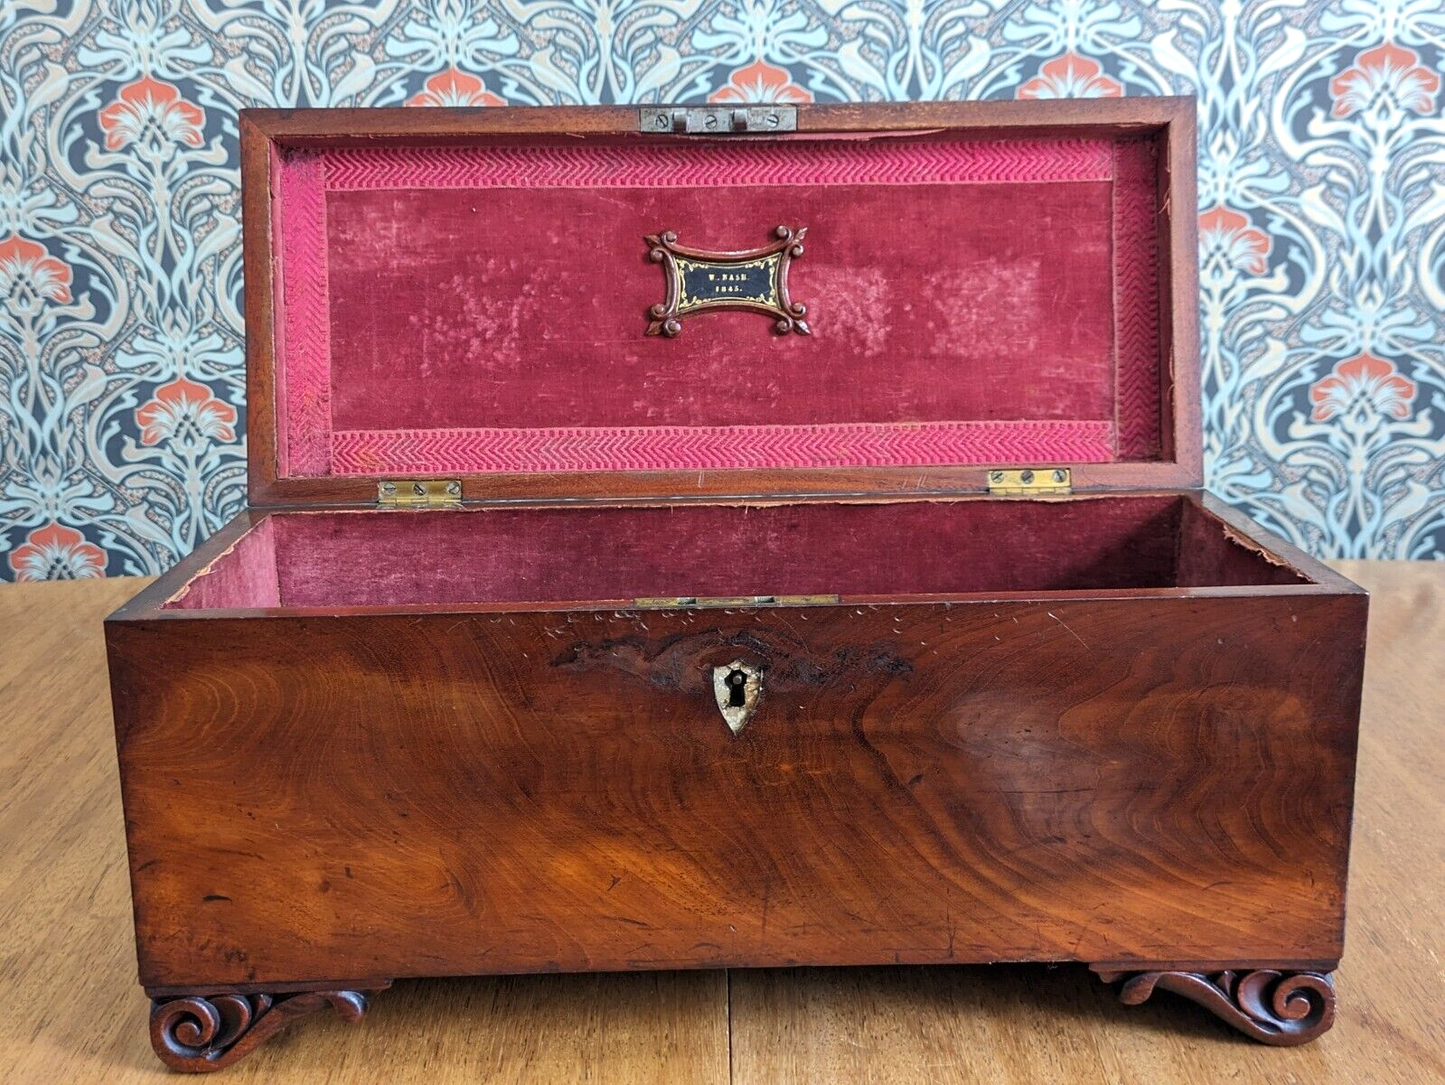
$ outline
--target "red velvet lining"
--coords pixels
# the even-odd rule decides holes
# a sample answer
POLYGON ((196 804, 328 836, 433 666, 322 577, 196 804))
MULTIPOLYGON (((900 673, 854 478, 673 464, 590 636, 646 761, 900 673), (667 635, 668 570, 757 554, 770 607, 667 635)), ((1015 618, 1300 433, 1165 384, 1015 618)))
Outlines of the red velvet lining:
POLYGON ((282 475, 978 463, 1096 462, 1157 457, 1160 443, 1155 144, 1151 139, 972 139, 935 135, 902 139, 620 144, 588 141, 289 154, 281 166, 279 229, 282 475), (766 317, 736 312, 695 317, 676 340, 643 337, 647 307, 663 297, 662 272, 647 261, 643 234, 673 228, 683 243, 724 249, 761 245, 777 224, 808 227, 807 251, 791 271, 792 294, 809 305, 813 336, 775 336, 766 317))
POLYGON ((1298 582, 1297 575, 1232 542, 1216 522, 1189 509, 1188 567, 1179 556, 1186 501, 1172 496, 1087 499, 1047 504, 994 500, 866 505, 806 504, 767 507, 687 506, 640 508, 495 509, 423 514, 351 512, 277 514, 267 520, 275 536, 239 545, 170 605, 177 607, 266 606, 315 607, 420 603, 558 602, 668 596, 819 594, 900 596, 914 594, 1159 587, 1185 584, 1298 582))
POLYGON ((169 605, 187 608, 272 607, 281 605, 275 534, 276 518, 267 518, 245 534, 226 552, 189 581, 176 598, 169 605))

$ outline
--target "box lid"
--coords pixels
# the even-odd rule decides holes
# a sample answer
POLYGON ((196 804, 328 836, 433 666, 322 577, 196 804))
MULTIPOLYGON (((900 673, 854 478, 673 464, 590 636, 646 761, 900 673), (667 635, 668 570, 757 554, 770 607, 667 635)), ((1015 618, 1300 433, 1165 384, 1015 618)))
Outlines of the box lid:
POLYGON ((467 500, 955 493, 986 490, 991 468, 1068 468, 1074 490, 1188 488, 1200 485, 1192 99, 1153 99, 728 108, 557 108, 244 111, 242 135, 252 504, 374 501, 381 481, 454 480, 467 500))

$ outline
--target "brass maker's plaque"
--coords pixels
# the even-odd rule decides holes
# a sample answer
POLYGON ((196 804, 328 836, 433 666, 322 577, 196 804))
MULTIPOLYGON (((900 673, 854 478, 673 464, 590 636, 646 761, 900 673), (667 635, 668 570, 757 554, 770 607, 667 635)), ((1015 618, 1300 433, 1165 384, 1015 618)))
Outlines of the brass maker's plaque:
POLYGON ((666 300, 650 307, 647 334, 674 337, 682 332, 682 318, 701 312, 723 310, 752 310, 774 318, 777 333, 810 335, 805 306, 789 298, 787 276, 791 261, 802 256, 806 227, 795 230, 781 224, 774 232, 775 241, 761 248, 735 252, 715 252, 678 246, 674 230, 646 236, 651 261, 664 267, 666 300))

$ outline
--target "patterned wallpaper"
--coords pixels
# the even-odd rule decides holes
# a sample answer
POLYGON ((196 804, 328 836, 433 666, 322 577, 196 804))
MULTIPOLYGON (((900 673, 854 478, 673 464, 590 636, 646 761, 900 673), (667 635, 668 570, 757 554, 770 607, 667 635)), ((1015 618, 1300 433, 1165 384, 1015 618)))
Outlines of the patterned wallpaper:
POLYGON ((1199 97, 1204 418, 1209 487, 1289 538, 1323 556, 1445 558, 1445 123, 1441 118, 1445 14, 1438 0, 1165 0, 1157 5, 1128 0, 431 0, 337 3, 309 0, 3 0, 0 32, 0 579, 147 574, 169 566, 243 505, 245 456, 236 110, 244 105, 467 105, 684 101, 806 101, 1195 94, 1199 97))

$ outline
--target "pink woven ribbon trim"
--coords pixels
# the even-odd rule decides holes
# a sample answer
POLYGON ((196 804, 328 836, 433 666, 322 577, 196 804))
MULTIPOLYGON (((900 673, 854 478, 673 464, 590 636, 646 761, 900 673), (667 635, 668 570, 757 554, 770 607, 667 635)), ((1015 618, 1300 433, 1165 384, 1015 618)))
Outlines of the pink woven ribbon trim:
POLYGON ((283 349, 279 360, 285 393, 283 433, 285 473, 289 476, 329 475, 329 452, 331 425, 330 382, 330 323, 325 202, 323 167, 319 155, 294 155, 287 162, 281 174, 281 282, 283 349))
POLYGON ((873 140, 750 142, 745 147, 722 144, 588 145, 548 145, 435 148, 378 148, 325 152, 326 187, 329 191, 396 188, 597 187, 666 187, 870 184, 954 184, 970 182, 1033 182, 1109 180, 1113 174, 1112 141, 1104 139, 953 140, 878 139, 873 140))
POLYGON ((748 468, 1059 463, 1100 463, 1112 459, 1114 428, 1110 421, 987 421, 802 425, 501 429, 439 429, 396 431, 337 431, 332 438, 333 473, 340 475, 499 472, 744 469, 748 468))
POLYGON ((1119 460, 1149 459, 1159 455, 1161 440, 1161 380, 1158 247, 1159 223, 1154 204, 1157 192, 1155 145, 1152 140, 1121 141, 1116 148, 1116 175, 1114 190, 1116 384, 1119 460))

